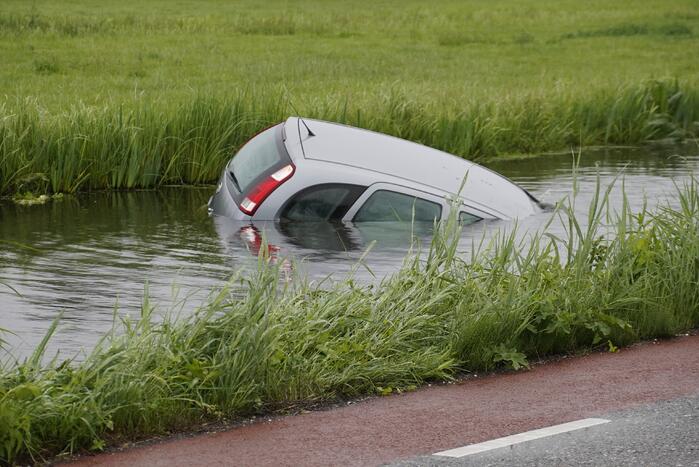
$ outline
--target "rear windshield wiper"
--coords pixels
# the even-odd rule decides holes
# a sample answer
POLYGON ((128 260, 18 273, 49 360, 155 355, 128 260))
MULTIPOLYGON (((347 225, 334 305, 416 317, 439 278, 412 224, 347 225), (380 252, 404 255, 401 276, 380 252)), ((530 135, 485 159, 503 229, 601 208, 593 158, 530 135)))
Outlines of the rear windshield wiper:
POLYGON ((234 184, 238 192, 242 193, 242 191, 238 182, 236 178, 232 169, 228 171, 234 184))

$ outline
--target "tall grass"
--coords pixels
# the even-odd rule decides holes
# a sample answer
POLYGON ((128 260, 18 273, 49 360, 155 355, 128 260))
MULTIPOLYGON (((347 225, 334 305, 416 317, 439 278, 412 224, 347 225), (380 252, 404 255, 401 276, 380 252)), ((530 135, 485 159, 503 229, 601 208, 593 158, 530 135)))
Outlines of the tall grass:
MULTIPOLYGON (((350 34, 347 16, 338 14, 315 14, 311 17, 301 11, 277 13, 261 17, 243 14, 229 15, 219 15, 213 14, 194 16, 143 15, 126 14, 112 16, 102 15, 47 15, 34 8, 24 13, 0 13, 0 36, 28 37, 44 35, 69 38, 113 34, 133 34, 138 33, 153 34, 164 33, 177 34, 181 33, 194 34, 217 32, 229 34, 282 36, 300 34, 319 36, 346 36, 350 34)), ((351 23, 352 28, 362 27, 362 23, 351 23)))
POLYGON ((59 115, 48 115, 35 103, 27 102, 12 113, 7 108, 0 129, 0 191, 42 190, 56 192, 72 192, 83 189, 155 187, 163 183, 210 183, 222 169, 225 160, 237 146, 258 129, 281 119, 282 108, 278 100, 266 99, 265 108, 257 109, 254 100, 239 95, 225 100, 200 98, 181 106, 158 108, 145 103, 134 109, 119 107, 94 108, 79 106, 59 115))
POLYGON ((153 306, 145 299, 140 320, 122 320, 84 360, 43 362, 45 344, 55 329, 56 322, 34 354, 23 362, 7 363, 0 372, 0 461, 38 460, 60 453, 102 449, 107 445, 151 434, 186 428, 208 420, 220 420, 338 398, 411 389, 425 381, 449 379, 464 371, 527 366, 529 358, 596 347, 623 345, 644 338, 668 336, 699 325, 699 186, 695 180, 678 188, 679 207, 631 212, 626 203, 616 214, 609 209, 608 192, 599 189, 590 204, 585 225, 575 217, 570 203, 561 205, 554 215, 567 227, 562 238, 535 232, 522 241, 515 231, 501 233, 466 261, 457 255, 459 229, 455 219, 447 219, 424 252, 419 247, 406 258, 400 271, 376 284, 364 285, 349 279, 322 286, 299 279, 284 281, 279 267, 261 257, 257 272, 233 277, 229 285, 216 292, 188 318, 152 323, 153 306))
MULTIPOLYGON (((214 182, 228 157, 255 132, 293 113, 286 93, 281 90, 253 90, 228 95, 196 97, 183 103, 140 101, 133 105, 94 107, 78 105, 62 113, 50 114, 30 99, 0 109, 0 193, 35 192, 71 192, 81 190, 153 187, 164 184, 196 184, 214 182)), ((561 92, 548 95, 503 96, 486 100, 443 103, 432 101, 426 103, 394 86, 389 92, 354 100, 331 97, 297 104, 302 115, 360 126, 415 141, 472 159, 495 157, 502 154, 550 151, 580 144, 626 144, 667 137, 685 138, 699 136, 699 90, 691 85, 683 85, 676 81, 661 81, 586 94, 561 92)))

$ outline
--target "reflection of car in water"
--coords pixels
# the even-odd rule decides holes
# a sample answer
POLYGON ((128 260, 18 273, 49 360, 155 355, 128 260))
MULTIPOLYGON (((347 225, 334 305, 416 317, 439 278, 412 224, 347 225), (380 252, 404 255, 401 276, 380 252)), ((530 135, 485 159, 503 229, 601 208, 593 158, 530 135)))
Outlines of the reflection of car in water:
POLYGON ((460 220, 465 224, 484 219, 509 219, 530 215, 537 210, 538 202, 522 188, 496 173, 471 162, 421 145, 378 133, 333 123, 291 117, 285 122, 265 130, 247 142, 225 167, 215 194, 209 201, 209 212, 234 219, 253 221, 273 220, 287 225, 281 228, 291 231, 305 228, 291 225, 299 221, 325 222, 329 221, 362 222, 410 221, 431 223, 449 214, 450 206, 448 198, 458 196, 460 220), (467 175, 467 182, 461 190, 463 180, 467 175))
POLYGON ((234 250, 242 246, 254 256, 263 255, 275 260, 285 253, 280 250, 312 250, 318 252, 337 252, 363 250, 376 241, 382 248, 396 248, 405 249, 415 237, 429 239, 434 229, 434 223, 370 222, 363 223, 341 222, 270 222, 263 221, 252 224, 247 221, 235 220, 217 215, 213 220, 218 235, 225 247, 234 250))
POLYGON ((279 246, 266 242, 258 228, 252 225, 246 225, 241 227, 238 232, 241 239, 251 253, 255 256, 262 254, 271 258, 274 258, 279 250, 279 246))

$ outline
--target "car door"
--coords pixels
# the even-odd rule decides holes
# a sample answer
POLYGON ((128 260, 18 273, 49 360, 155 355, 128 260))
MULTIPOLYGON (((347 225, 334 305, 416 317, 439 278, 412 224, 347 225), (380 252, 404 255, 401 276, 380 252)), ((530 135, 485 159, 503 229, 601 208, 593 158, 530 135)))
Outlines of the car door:
POLYGON ((398 185, 387 183, 377 183, 370 186, 356 201, 343 217, 344 221, 368 222, 410 222, 414 220, 418 222, 432 222, 440 219, 448 213, 448 207, 444 198, 434 194, 398 185))
MULTIPOLYGON (((424 213, 430 214, 429 204, 438 206, 439 210, 438 220, 444 219, 449 215, 450 207, 450 202, 443 196, 390 183, 376 183, 367 188, 365 192, 357 198, 355 203, 351 206, 343 217, 343 221, 371 221, 376 222, 384 220, 388 220, 396 222, 411 221, 414 213, 417 222, 432 222, 432 220, 425 218, 424 213), (393 204, 392 208, 396 208, 395 203, 391 203, 394 199, 386 194, 402 195, 411 200, 409 204, 404 203, 400 204, 404 209, 397 209, 396 215, 387 219, 382 216, 367 217, 367 212, 371 213, 370 209, 375 206, 377 201, 382 201, 386 204, 393 204)), ((471 206, 463 202, 459 207, 459 220, 462 225, 469 225, 483 219, 496 219, 495 214, 471 206)), ((374 209, 373 213, 377 214, 374 209)))

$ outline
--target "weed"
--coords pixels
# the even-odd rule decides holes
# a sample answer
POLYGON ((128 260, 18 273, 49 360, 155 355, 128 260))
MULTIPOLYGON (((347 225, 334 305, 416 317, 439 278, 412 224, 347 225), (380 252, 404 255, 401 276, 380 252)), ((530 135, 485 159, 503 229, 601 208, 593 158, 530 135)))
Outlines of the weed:
POLYGON ((26 192, 22 193, 16 193, 12 199, 16 204, 26 206, 39 205, 44 204, 51 198, 47 195, 43 194, 38 196, 30 192, 26 192))
POLYGON ((521 32, 513 37, 513 42, 520 45, 530 44, 530 43, 534 42, 535 38, 533 35, 527 32, 521 32))
POLYGON ((514 348, 508 347, 506 344, 502 343, 486 350, 486 353, 490 355, 489 358, 494 364, 502 364, 509 368, 516 370, 524 368, 529 368, 529 364, 526 355, 518 351, 514 348))
POLYGON ((692 29, 686 25, 682 23, 672 23, 670 24, 664 25, 658 28, 658 31, 662 34, 666 36, 691 36, 693 33, 692 29))
POLYGON ((650 30, 647 25, 631 23, 628 23, 606 28, 578 31, 574 33, 570 33, 563 35, 563 38, 569 39, 574 38, 597 37, 611 37, 634 36, 645 35, 649 34, 650 30))
POLYGON ((34 62, 34 70, 37 74, 46 75, 54 74, 60 72, 60 67, 57 59, 51 57, 46 58, 36 59, 34 62))
POLYGON ((593 37, 621 37, 640 36, 653 34, 657 34, 665 36, 692 36, 692 29, 684 23, 675 22, 652 27, 642 24, 628 23, 606 28, 591 30, 585 30, 564 34, 562 38, 567 39, 593 37))
POLYGON ((292 15, 286 14, 277 16, 251 19, 245 19, 240 22, 238 29, 242 34, 257 34, 277 36, 292 35, 296 34, 297 28, 296 21, 292 15))
POLYGON ((451 31, 440 32, 437 37, 437 43, 441 46, 460 46, 470 44, 483 44, 488 42, 485 38, 475 36, 472 32, 466 31, 455 30, 451 31))
POLYGON ((144 78, 147 76, 147 72, 145 69, 141 68, 135 68, 128 72, 127 76, 131 78, 144 78))

